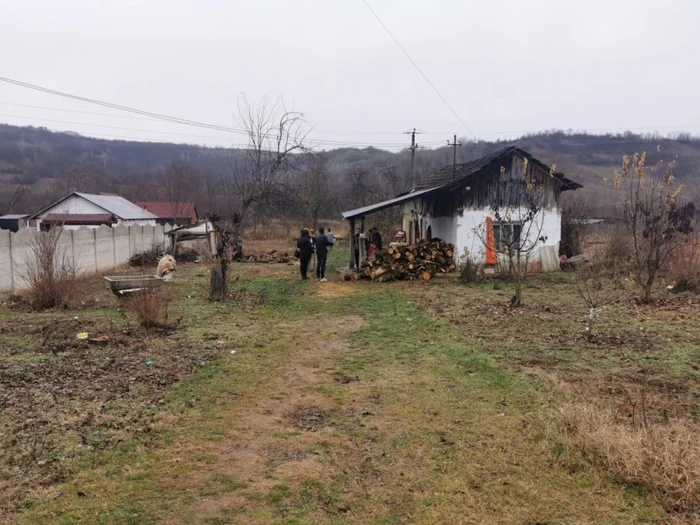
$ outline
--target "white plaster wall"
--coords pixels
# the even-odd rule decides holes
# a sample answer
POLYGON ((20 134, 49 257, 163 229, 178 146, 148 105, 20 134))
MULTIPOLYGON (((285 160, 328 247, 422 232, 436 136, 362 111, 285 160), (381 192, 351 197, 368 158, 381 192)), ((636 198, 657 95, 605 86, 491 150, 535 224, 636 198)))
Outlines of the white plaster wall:
MULTIPOLYGON (((456 256, 461 257, 468 254, 471 259, 477 262, 483 262, 485 258, 485 247, 482 240, 485 230, 486 218, 493 215, 489 208, 478 210, 465 210, 459 215, 455 217, 425 217, 426 227, 431 224, 433 236, 440 238, 455 245, 456 256)), ((561 216, 556 208, 542 212, 528 233, 528 243, 535 243, 538 237, 545 237, 546 239, 542 246, 554 246, 558 252, 561 235, 561 216)), ((520 216, 525 216, 525 211, 521 214, 514 210, 511 214, 513 222, 520 216)), ((539 256, 536 249, 531 256, 536 260, 539 256)))

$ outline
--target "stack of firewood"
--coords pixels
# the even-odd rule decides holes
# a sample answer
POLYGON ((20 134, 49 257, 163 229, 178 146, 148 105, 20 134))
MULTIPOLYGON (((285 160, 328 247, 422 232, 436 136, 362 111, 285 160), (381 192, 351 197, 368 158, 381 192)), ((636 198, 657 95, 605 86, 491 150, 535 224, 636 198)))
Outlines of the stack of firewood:
POLYGON ((454 251, 454 245, 439 241, 432 241, 409 245, 396 244, 377 254, 374 258, 367 261, 359 271, 345 273, 345 280, 351 280, 366 279, 381 282, 397 280, 429 280, 438 273, 447 273, 453 271, 456 267, 453 259, 454 251))
POLYGON ((257 254, 246 255, 240 260, 243 262, 268 263, 291 263, 295 260, 293 256, 285 252, 281 252, 274 250, 257 254))

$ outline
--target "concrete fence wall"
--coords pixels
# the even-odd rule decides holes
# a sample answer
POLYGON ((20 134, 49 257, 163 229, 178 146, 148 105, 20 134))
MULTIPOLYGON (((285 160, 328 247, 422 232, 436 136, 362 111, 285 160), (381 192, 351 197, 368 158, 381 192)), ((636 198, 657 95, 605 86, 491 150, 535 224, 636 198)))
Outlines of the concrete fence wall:
MULTIPOLYGON (((159 225, 151 226, 128 226, 118 225, 112 228, 103 225, 98 228, 83 227, 73 230, 63 230, 58 241, 57 258, 66 261, 80 273, 94 273, 110 270, 126 263, 132 255, 159 245, 167 246, 167 233, 172 227, 159 225)), ((5 230, 0 230, 0 292, 13 293, 23 288, 28 265, 34 256, 38 236, 48 234, 31 228, 24 228, 15 233, 5 230)))

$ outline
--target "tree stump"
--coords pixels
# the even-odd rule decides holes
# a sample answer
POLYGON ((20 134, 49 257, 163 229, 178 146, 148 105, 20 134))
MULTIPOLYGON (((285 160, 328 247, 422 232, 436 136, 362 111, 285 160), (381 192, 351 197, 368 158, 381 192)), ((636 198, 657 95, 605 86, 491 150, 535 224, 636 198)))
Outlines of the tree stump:
POLYGON ((228 296, 229 280, 229 262, 226 258, 222 258, 217 266, 212 269, 210 275, 210 300, 215 301, 219 301, 223 300, 228 296))

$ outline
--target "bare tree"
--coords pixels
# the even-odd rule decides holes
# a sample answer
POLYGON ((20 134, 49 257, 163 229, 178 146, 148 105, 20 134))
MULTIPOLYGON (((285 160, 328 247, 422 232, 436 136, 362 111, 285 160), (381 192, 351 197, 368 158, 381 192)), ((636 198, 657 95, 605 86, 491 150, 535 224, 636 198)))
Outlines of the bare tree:
POLYGON ((289 178, 291 172, 297 168, 298 154, 307 150, 305 143, 307 135, 306 124, 303 114, 287 109, 282 99, 270 105, 265 98, 258 105, 250 103, 244 94, 239 102, 238 121, 247 134, 247 145, 237 151, 232 161, 233 178, 230 185, 228 213, 234 236, 239 236, 241 222, 245 220, 254 204, 262 204, 273 207, 287 201, 291 194, 289 178))
POLYGON ((313 230, 317 229, 319 216, 335 202, 336 196, 332 195, 329 182, 328 159, 322 154, 309 155, 305 166, 295 178, 295 203, 300 204, 300 214, 306 219, 311 219, 313 230))
POLYGON ((159 182, 166 199, 169 205, 175 226, 190 223, 191 205, 196 201, 199 175, 189 162, 181 160, 176 160, 169 163, 159 176, 159 182))
POLYGON ((586 329, 588 342, 595 340, 595 327, 601 308, 617 301, 622 295, 624 288, 623 272, 621 272, 616 260, 598 256, 591 263, 577 270, 574 275, 577 294, 589 309, 586 329))
POLYGON ((63 181, 65 190, 69 192, 80 191, 95 191, 97 184, 97 169, 92 165, 82 160, 68 167, 65 172, 66 174, 63 181))
MULTIPOLYGON (((492 200, 490 207, 492 216, 490 229, 487 224, 482 224, 475 228, 475 233, 485 248, 488 260, 489 252, 495 256, 499 268, 505 268, 509 278, 513 284, 514 294, 510 302, 510 307, 518 307, 522 305, 522 290, 534 256, 547 239, 543 235, 544 212, 550 196, 549 186, 544 179, 535 174, 527 159, 523 159, 521 173, 510 173, 502 165, 495 190, 491 192, 492 200)), ((552 166, 549 179, 553 178, 554 168, 552 166)))
POLYGON ((666 162, 660 160, 650 168, 646 165, 646 152, 632 156, 624 155, 621 169, 614 172, 614 187, 622 192, 622 221, 632 241, 632 258, 631 269, 635 283, 642 289, 641 301, 645 303, 651 302, 653 285, 659 272, 686 235, 692 232, 695 207, 691 201, 683 205, 678 205, 678 197, 682 187, 675 184, 673 172, 675 161, 666 162))
POLYGON ((568 258, 582 253, 582 247, 584 239, 586 225, 586 221, 590 219, 591 215, 591 207, 588 201, 575 195, 567 196, 563 195, 561 208, 561 250, 568 258))
POLYGON ((18 184, 10 196, 9 200, 6 205, 7 213, 12 213, 15 207, 23 198, 30 188, 27 184, 18 184))
POLYGON ((351 205, 361 207, 367 205, 374 197, 373 189, 374 185, 372 174, 369 168, 361 166, 353 166, 345 175, 348 185, 350 194, 349 198, 351 205))

